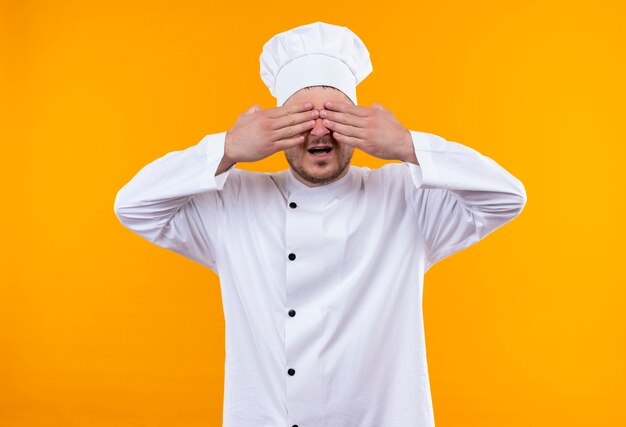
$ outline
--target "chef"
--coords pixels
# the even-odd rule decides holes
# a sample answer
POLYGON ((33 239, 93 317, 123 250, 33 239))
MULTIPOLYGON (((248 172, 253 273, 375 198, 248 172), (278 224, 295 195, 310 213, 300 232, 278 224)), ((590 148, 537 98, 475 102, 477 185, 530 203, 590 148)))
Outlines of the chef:
POLYGON ((425 344, 422 301, 425 272, 437 262, 472 245, 519 215, 527 202, 524 185, 492 159, 471 148, 436 135, 405 128, 388 109, 377 103, 369 107, 357 105, 356 87, 372 70, 368 49, 349 28, 317 22, 274 35, 264 46, 260 58, 262 79, 278 102, 275 108, 263 109, 256 104, 243 113, 227 131, 209 134, 187 149, 170 152, 143 167, 116 195, 113 211, 124 226, 156 245, 175 252, 208 267, 219 276, 226 328, 226 343, 223 427, 433 427, 434 421, 425 344), (252 172, 235 167, 240 162, 255 162, 279 151, 284 151, 290 169, 273 173, 252 172), (375 169, 350 165, 354 148, 386 160, 399 160, 375 169))

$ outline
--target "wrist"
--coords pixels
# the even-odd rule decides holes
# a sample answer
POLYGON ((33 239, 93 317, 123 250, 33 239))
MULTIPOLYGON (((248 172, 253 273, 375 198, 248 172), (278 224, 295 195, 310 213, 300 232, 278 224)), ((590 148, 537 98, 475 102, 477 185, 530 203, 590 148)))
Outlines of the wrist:
POLYGON ((409 130, 404 133, 403 146, 405 147, 404 154, 400 160, 407 163, 411 163, 419 165, 416 155, 414 146, 412 136, 409 130))
POLYGON ((225 138, 224 149, 222 161, 223 163, 227 163, 230 165, 236 163, 237 163, 237 161, 233 155, 232 150, 232 143, 231 138, 230 131, 227 131, 225 138))

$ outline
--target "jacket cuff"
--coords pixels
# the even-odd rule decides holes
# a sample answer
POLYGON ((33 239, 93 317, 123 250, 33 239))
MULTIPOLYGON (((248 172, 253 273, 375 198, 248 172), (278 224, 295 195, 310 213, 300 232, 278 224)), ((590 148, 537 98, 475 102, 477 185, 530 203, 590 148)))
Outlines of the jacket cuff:
POLYGON ((221 174, 217 176, 214 176, 224 156, 225 142, 226 132, 219 133, 207 135, 201 140, 205 144, 207 157, 207 162, 210 184, 218 190, 222 189, 230 173, 236 164, 234 164, 221 174))
POLYGON ((432 152, 437 151, 441 152, 446 150, 445 144, 445 140, 437 135, 421 132, 409 130, 411 135, 414 149, 419 165, 408 162, 403 162, 408 167, 413 182, 416 188, 429 187, 436 187, 439 182, 439 172, 433 159, 432 152))

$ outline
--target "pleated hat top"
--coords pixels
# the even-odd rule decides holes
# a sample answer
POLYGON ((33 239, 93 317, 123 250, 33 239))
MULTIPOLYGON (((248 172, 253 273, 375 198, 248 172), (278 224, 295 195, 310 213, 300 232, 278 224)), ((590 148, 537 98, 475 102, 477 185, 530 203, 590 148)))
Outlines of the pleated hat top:
POLYGON ((281 106, 291 95, 304 87, 322 85, 335 87, 341 91, 357 105, 356 86, 368 76, 373 70, 369 52, 359 37, 346 27, 320 22, 315 22, 277 34, 264 44, 260 59, 260 71, 261 77, 273 96, 277 98, 277 106, 281 106))

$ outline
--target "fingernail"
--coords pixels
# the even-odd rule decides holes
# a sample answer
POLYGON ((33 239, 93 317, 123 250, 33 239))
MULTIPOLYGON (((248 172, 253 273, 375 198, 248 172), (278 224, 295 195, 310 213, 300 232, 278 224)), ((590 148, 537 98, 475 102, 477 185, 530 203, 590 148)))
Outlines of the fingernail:
POLYGON ((326 115, 326 110, 321 110, 320 112, 320 116, 323 117, 327 116, 326 115))

